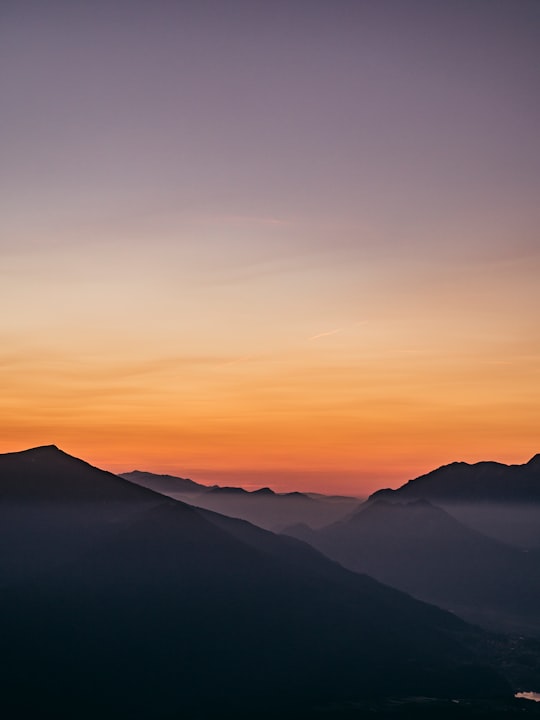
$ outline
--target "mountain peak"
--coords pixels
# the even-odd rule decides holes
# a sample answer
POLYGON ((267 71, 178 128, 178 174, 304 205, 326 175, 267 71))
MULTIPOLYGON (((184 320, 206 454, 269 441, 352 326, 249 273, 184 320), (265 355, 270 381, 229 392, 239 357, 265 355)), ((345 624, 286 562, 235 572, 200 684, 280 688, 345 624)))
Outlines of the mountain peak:
POLYGON ((38 453, 42 454, 45 453, 52 453, 59 452, 65 454, 57 445, 53 444, 44 445, 38 446, 21 451, 12 454, 18 454, 27 453, 25 454, 38 453))
POLYGON ((37 460, 47 462, 52 462, 70 459, 80 462, 84 462, 67 453, 54 444, 48 444, 34 447, 19 451, 2 454, 1 457, 10 458, 24 462, 34 462, 37 460))
POLYGON ((55 445, 45 445, 17 452, 0 454, 0 498, 5 502, 26 502, 45 501, 49 502, 128 501, 148 500, 157 496, 152 491, 140 487, 111 473, 95 467, 86 462, 63 451, 55 445))
POLYGON ((272 490, 268 487, 262 487, 262 488, 252 491, 252 493, 250 494, 257 495, 263 495, 268 496, 275 495, 274 491, 272 490))
POLYGON ((538 483, 538 474, 540 470, 540 454, 536 454, 529 462, 522 465, 508 465, 493 461, 483 461, 472 464, 461 462, 450 463, 409 481, 396 490, 380 490, 370 496, 371 499, 383 497, 393 502, 401 498, 424 498, 436 502, 471 502, 475 503, 488 502, 507 503, 540 502, 540 487, 538 483))
POLYGON ((537 453, 525 464, 529 467, 538 467, 540 470, 540 453, 537 453))

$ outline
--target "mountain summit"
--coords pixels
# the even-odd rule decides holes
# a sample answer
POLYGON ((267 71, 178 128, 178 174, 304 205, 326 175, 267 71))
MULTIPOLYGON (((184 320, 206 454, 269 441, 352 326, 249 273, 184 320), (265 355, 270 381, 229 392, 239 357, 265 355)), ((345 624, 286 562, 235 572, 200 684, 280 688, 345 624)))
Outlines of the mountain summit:
POLYGON ((67 454, 54 445, 46 445, 19 452, 0 454, 0 502, 52 502, 109 502, 141 499, 155 495, 150 491, 131 484, 117 475, 95 468, 84 461, 67 454))
POLYGON ((540 454, 536 454, 528 463, 520 465, 510 465, 486 461, 470 464, 463 462, 455 462, 432 471, 408 482, 396 490, 386 489, 375 492, 370 498, 378 498, 406 500, 423 498, 433 501, 480 503, 540 503, 540 454))
POLYGON ((540 550, 540 455, 537 454, 523 465, 508 465, 496 462, 481 462, 473 464, 457 462, 444 466, 408 482, 396 490, 386 489, 375 492, 370 499, 383 499, 389 502, 408 502, 422 498, 444 509, 462 523, 486 535, 524 550, 540 550))

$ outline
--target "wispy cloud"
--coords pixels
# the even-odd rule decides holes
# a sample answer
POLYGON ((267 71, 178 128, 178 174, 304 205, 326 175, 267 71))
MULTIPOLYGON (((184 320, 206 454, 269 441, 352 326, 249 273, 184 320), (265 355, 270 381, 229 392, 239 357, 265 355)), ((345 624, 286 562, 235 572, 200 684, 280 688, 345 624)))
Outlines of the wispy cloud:
POLYGON ((330 331, 320 333, 313 336, 309 338, 310 341, 318 339, 324 337, 333 335, 338 333, 342 331, 342 328, 338 328, 330 331))

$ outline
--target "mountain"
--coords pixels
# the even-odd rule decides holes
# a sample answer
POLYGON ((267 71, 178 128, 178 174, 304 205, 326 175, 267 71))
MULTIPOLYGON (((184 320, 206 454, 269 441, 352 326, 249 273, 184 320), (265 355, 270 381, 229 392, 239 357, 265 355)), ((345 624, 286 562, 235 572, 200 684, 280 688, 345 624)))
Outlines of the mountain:
POLYGON ((522 551, 481 534, 463 525, 445 511, 424 500, 389 503, 377 494, 351 517, 316 531, 305 527, 289 528, 288 534, 304 540, 350 569, 369 574, 381 581, 450 610, 468 620, 496 630, 527 632, 540 636, 540 553, 522 551))
POLYGON ((357 509, 361 501, 359 498, 334 496, 315 495, 296 492, 284 493, 276 493, 267 487, 252 491, 237 487, 203 486, 186 479, 170 476, 156 475, 146 472, 134 471, 120 475, 125 479, 200 508, 211 510, 228 516, 246 520, 266 529, 277 532, 292 524, 304 523, 311 527, 320 527, 342 518, 357 509))
POLYGON ((204 492, 210 489, 209 487, 198 483, 190 479, 164 474, 156 474, 143 471, 135 470, 127 473, 121 473, 119 476, 135 484, 148 488, 166 495, 198 493, 204 492))
POLYGON ((31 450, 4 454, 0 454, 0 502, 8 502, 33 503, 38 501, 67 503, 72 501, 77 502, 125 502, 127 497, 132 502, 139 502, 154 497, 142 488, 134 492, 127 481, 114 474, 94 468, 87 463, 63 452, 53 445, 35 448, 31 450), (99 474, 99 483, 95 480, 99 474))
POLYGON ((493 462, 481 462, 473 464, 457 462, 444 466, 408 482, 396 490, 386 489, 377 491, 370 497, 400 502, 424 499, 443 508, 463 523, 489 536, 525 549, 540 549, 540 455, 535 455, 530 461, 522 465, 509 465, 493 462))
POLYGON ((91 547, 140 513, 161 503, 163 498, 147 489, 134 485, 115 475, 98 469, 63 452, 54 446, 44 446, 23 452, 0 454, 0 589, 8 583, 38 575, 46 568, 59 565, 79 556, 82 551, 91 547))
POLYGON ((1 705, 6 717, 149 718, 312 717, 317 708, 328 717, 347 716, 349 704, 387 696, 474 697, 511 702, 510 685, 488 666, 490 637, 446 612, 338 566, 302 542, 274 535, 250 524, 196 508, 146 490, 49 447, 0 456, 1 511, 4 520, 14 513, 18 522, 0 525, 1 534, 12 544, 18 574, 1 567, 0 616, 3 667, 0 682, 1 705))
POLYGON ((540 454, 536 454, 529 462, 522 465, 507 465, 495 462, 480 462, 473 464, 462 462, 455 462, 442 467, 408 482, 397 490, 386 489, 377 491, 371 497, 397 497, 401 500, 424 498, 435 502, 492 503, 518 504, 529 503, 540 504, 540 454))

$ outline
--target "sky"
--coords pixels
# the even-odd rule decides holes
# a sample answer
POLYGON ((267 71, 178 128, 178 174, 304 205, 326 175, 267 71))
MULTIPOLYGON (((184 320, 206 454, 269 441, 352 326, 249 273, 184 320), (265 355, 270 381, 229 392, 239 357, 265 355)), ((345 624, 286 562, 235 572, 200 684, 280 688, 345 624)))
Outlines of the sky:
POLYGON ((0 178, 0 453, 51 443, 113 473, 138 469, 189 476, 200 482, 357 494, 400 483, 448 462, 490 459, 521 464, 540 451, 540 142, 540 4, 535 0, 291 0, 43 2, 3 0, 0 6, 1 173, 0 178))

